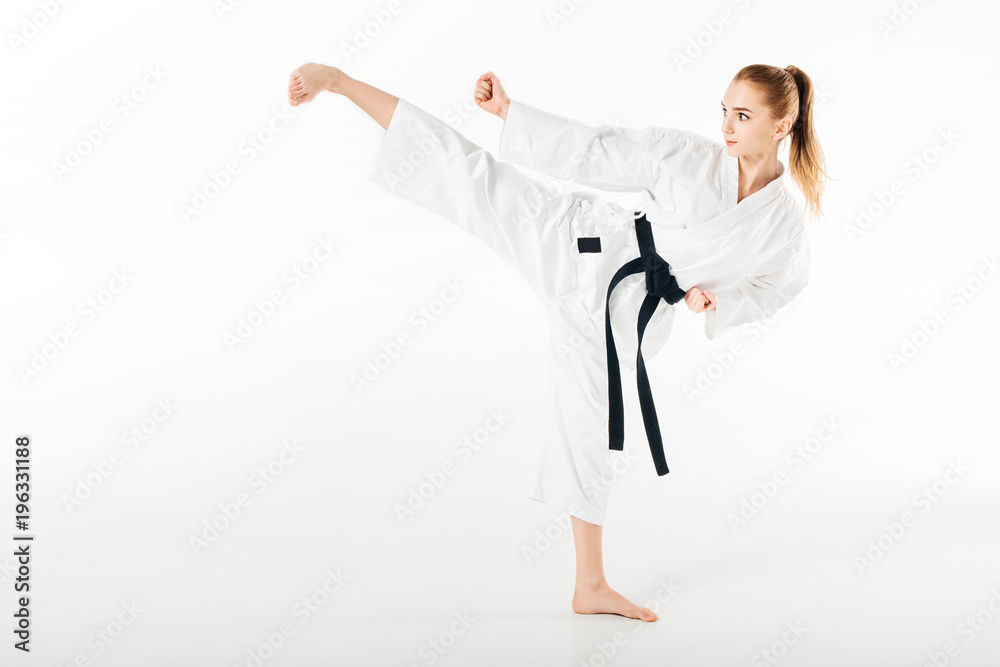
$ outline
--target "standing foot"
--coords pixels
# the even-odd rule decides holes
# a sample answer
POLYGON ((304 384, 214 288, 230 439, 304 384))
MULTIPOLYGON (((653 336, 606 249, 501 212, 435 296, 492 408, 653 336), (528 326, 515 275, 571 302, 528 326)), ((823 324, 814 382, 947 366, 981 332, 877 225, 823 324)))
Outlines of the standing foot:
POLYGON ((296 106, 310 102, 321 92, 325 91, 336 92, 343 77, 344 73, 338 68, 310 62, 299 67, 291 72, 288 92, 290 106, 296 106))
POLYGON ((574 612, 582 614, 608 613, 615 614, 648 622, 655 622, 659 617, 648 608, 635 604, 611 588, 605 581, 597 585, 586 586, 578 584, 575 589, 572 601, 572 608, 574 612))

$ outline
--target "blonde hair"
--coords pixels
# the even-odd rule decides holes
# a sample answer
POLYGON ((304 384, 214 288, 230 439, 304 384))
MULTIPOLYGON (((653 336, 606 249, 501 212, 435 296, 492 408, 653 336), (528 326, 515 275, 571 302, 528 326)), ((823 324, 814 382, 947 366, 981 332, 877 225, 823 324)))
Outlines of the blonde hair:
POLYGON ((815 218, 822 214, 821 204, 824 187, 823 179, 827 177, 825 158, 813 125, 813 84, 804 71, 794 66, 782 68, 761 64, 754 64, 741 68, 734 77, 733 81, 745 81, 755 86, 760 92, 763 104, 769 109, 773 118, 791 117, 793 125, 790 132, 789 163, 790 175, 805 197, 807 206, 815 218))

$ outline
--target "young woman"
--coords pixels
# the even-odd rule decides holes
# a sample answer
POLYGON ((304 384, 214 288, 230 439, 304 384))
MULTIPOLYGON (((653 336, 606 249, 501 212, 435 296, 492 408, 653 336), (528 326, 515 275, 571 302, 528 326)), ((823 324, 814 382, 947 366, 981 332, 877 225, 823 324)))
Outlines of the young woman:
POLYGON ((777 157, 780 141, 790 136, 789 169, 812 213, 819 215, 824 157, 812 128, 812 85, 805 73, 794 67, 748 66, 738 71, 722 97, 722 144, 689 131, 649 125, 641 130, 609 125, 591 127, 510 99, 492 71, 479 78, 473 95, 479 107, 504 119, 498 156, 533 170, 598 189, 641 192, 642 201, 635 212, 582 191, 555 192, 487 151, 415 105, 351 77, 336 68, 309 62, 290 73, 289 104, 299 106, 327 90, 349 98, 386 130, 369 180, 446 218, 483 241, 523 277, 546 306, 551 318, 549 428, 528 496, 571 515, 578 573, 571 608, 578 613, 613 613, 650 622, 658 618, 650 609, 634 604, 609 586, 602 565, 602 532, 612 483, 621 470, 624 433, 619 354, 636 373, 645 431, 658 475, 668 473, 644 360, 657 354, 670 333, 675 304, 683 299, 691 311, 704 314, 707 339, 773 315, 805 288, 809 279, 809 245, 804 210, 784 187, 785 166, 777 157))

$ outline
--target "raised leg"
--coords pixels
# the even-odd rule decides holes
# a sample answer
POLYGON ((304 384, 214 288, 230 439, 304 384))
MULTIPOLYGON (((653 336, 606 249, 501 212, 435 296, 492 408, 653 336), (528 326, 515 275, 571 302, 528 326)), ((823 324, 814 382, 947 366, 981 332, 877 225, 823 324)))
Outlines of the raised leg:
POLYGON ((314 63, 308 63, 292 71, 289 82, 289 102, 293 107, 309 102, 322 92, 333 92, 343 95, 356 104, 379 124, 384 130, 388 127, 399 98, 366 83, 352 78, 338 68, 314 63))
POLYGON ((386 130, 368 178, 385 189, 443 216, 484 243, 524 278, 547 306, 579 286, 579 275, 570 225, 579 208, 578 194, 549 187, 510 164, 496 160, 487 150, 471 141, 447 123, 411 103, 348 76, 338 69, 309 62, 293 71, 289 83, 289 101, 296 106, 312 100, 321 92, 330 91, 347 96, 386 130))

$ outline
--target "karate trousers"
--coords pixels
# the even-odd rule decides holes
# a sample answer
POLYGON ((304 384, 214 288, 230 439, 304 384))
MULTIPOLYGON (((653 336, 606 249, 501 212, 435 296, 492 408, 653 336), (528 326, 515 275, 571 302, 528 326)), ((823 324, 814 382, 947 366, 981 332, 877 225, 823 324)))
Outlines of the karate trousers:
POLYGON ((369 179, 392 192, 442 216, 482 241, 522 276, 545 305, 551 321, 547 423, 537 468, 527 487, 528 497, 591 523, 603 526, 613 481, 637 458, 634 453, 609 450, 608 363, 605 342, 605 301, 609 276, 625 262, 639 256, 632 212, 583 191, 557 192, 509 164, 498 160, 443 121, 401 98, 380 144, 369 179), (601 253, 580 252, 577 238, 601 236, 601 253))

